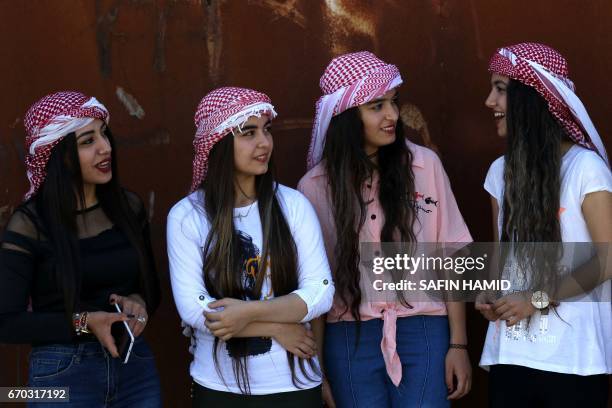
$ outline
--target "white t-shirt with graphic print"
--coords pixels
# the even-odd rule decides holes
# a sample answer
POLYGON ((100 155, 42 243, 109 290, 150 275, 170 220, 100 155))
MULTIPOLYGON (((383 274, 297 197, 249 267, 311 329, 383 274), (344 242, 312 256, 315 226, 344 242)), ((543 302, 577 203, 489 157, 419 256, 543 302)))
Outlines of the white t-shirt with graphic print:
MULTIPOLYGON (((210 226, 203 208, 204 192, 198 190, 178 202, 169 212, 167 224, 167 242, 171 282, 175 302, 183 323, 191 328, 195 340, 192 344, 194 358, 190 367, 190 373, 194 381, 204 387, 215 390, 236 393, 241 393, 233 372, 231 355, 240 356, 241 352, 230 342, 219 341, 217 352, 221 377, 213 362, 213 346, 215 338, 205 325, 204 311, 211 311, 206 305, 215 300, 207 291, 203 279, 203 250, 210 226)), ((276 194, 296 245, 298 269, 298 288, 294 291, 307 305, 307 314, 301 322, 307 322, 327 312, 332 305, 334 289, 318 220, 312 206, 302 194, 280 184, 276 194)), ((260 337, 248 338, 248 370, 251 395, 259 395, 300 390, 293 383, 286 350, 273 339, 260 337)), ((234 209, 234 223, 239 235, 244 256, 242 278, 246 288, 252 288, 259 268, 263 237, 258 202, 249 206, 234 209)), ((296 361, 295 373, 303 389, 313 388, 321 383, 321 377, 305 364, 309 379, 303 375, 296 361)), ((260 299, 244 299, 249 300, 264 300, 274 297, 269 269, 263 284, 260 299)), ((313 357, 314 364, 318 367, 318 360, 313 357)))
MULTIPOLYGON (((532 316, 528 325, 526 319, 512 327, 507 327, 504 321, 490 322, 480 363, 486 369, 493 364, 505 364, 518 365, 553 372, 582 375, 590 375, 612 373, 612 305, 610 301, 611 281, 606 281, 588 294, 581 297, 580 301, 564 301, 556 308, 558 315, 552 311, 548 313, 547 329, 542 331, 540 325, 541 315, 539 311, 532 316), (605 301, 594 302, 589 300, 596 299, 605 301)), ((581 207, 586 194, 601 191, 612 192, 612 174, 606 164, 597 154, 578 145, 573 145, 563 157, 561 167, 560 216, 562 242, 592 242, 581 207)), ((497 200, 500 210, 498 218, 498 231, 501 237, 503 217, 502 210, 504 187, 504 158, 500 157, 491 164, 483 187, 497 200)))

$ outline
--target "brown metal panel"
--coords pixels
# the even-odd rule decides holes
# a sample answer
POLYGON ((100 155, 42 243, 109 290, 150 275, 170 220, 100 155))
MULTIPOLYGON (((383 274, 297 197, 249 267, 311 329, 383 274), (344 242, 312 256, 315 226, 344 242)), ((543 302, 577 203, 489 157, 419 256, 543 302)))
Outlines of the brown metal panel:
MULTIPOLYGON (((257 88, 269 94, 280 114, 274 125, 279 181, 294 186, 305 171, 305 158, 320 76, 327 62, 338 53, 367 49, 398 65, 404 77, 401 98, 410 136, 433 147, 440 153, 465 219, 477 240, 491 240, 488 197, 481 186, 489 164, 503 151, 503 141, 496 138, 490 114, 483 103, 488 91, 487 60, 496 47, 522 41, 542 41, 560 50, 569 60, 572 78, 605 142, 611 143, 610 95, 612 87, 610 80, 612 37, 607 23, 612 19, 612 3, 605 0, 576 1, 568 0, 325 0, 7 0, 0 2, 0 50, 1 54, 0 109, 0 221, 2 225, 27 188, 23 163, 23 116, 29 105, 44 94, 61 89, 78 89, 99 98, 111 111, 111 125, 118 138, 122 183, 141 194, 152 211, 152 230, 165 296, 161 309, 145 333, 157 355, 166 406, 187 406, 189 389, 187 339, 180 335, 179 321, 170 293, 165 252, 165 216, 172 204, 185 194, 190 180, 194 110, 201 96, 218 85, 233 85, 257 88)), ((27 347, 0 346, 0 385, 14 385, 25 381, 27 347)), ((476 365, 484 337, 485 323, 471 311, 468 320, 472 361, 476 365)), ((476 366, 473 393, 455 406, 485 406, 487 377, 476 366)))

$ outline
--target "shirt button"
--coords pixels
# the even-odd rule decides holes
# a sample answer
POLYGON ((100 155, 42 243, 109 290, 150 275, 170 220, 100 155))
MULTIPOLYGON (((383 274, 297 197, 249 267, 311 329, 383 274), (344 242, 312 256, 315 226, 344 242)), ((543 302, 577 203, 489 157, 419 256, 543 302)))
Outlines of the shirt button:
POLYGON ((324 285, 328 285, 329 282, 326 278, 323 282, 324 285))
POLYGON ((375 220, 376 219, 376 215, 374 214, 372 214, 371 217, 372 220, 375 220))

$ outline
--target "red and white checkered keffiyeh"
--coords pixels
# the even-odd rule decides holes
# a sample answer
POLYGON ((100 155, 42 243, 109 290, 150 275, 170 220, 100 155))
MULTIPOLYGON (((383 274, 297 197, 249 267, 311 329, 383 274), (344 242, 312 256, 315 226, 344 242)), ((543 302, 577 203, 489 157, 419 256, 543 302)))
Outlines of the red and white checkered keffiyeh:
POLYGON ((265 114, 269 115, 272 120, 277 114, 268 96, 255 90, 235 87, 223 87, 214 90, 207 94, 200 102, 197 108, 194 119, 197 130, 193 143, 195 151, 195 156, 193 162, 193 177, 190 191, 192 192, 198 189, 206 175, 209 155, 214 145, 229 133, 233 133, 236 128, 240 131, 241 126, 252 116, 260 117, 265 114))
POLYGON ((327 131, 332 117, 352 108, 366 103, 381 96, 389 90, 399 86, 403 82, 396 65, 387 64, 368 51, 363 51, 342 55, 333 59, 326 68, 320 80, 320 87, 324 94, 316 103, 316 112, 307 162, 308 169, 314 167, 321 159, 327 131))
POLYGON ((570 79, 566 60, 559 52, 547 46, 536 43, 523 43, 498 49, 490 61, 489 72, 507 76, 524 84, 533 87, 548 103, 549 109, 552 114, 562 125, 572 140, 576 143, 597 152, 609 165, 605 147, 583 104, 575 93, 575 88, 573 83, 570 79))
POLYGON ((30 184, 30 188, 23 199, 28 199, 36 193, 46 178, 46 167, 53 148, 68 134, 88 125, 95 119, 100 119, 109 123, 109 111, 96 99, 74 91, 62 91, 45 96, 31 106, 25 115, 24 122, 26 133, 25 145, 26 149, 26 162, 27 174, 30 184))

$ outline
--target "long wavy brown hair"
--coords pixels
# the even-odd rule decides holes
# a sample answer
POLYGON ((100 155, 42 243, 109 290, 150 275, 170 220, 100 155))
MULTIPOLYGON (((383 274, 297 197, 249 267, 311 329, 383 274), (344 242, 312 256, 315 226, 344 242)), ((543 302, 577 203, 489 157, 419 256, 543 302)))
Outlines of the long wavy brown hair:
POLYGON ((413 227, 416 218, 412 203, 415 191, 414 176, 411 166, 412 154, 407 146, 401 119, 396 123, 396 137, 394 143, 379 148, 377 152, 378 164, 374 163, 364 150, 364 129, 358 108, 354 107, 336 116, 331 121, 327 134, 323 154, 324 165, 328 176, 329 190, 336 230, 337 241, 334 248, 334 261, 332 267, 336 293, 345 307, 344 313, 348 312, 355 320, 360 321, 359 308, 362 298, 359 268, 360 261, 359 232, 363 227, 366 220, 367 204, 362 194, 363 188, 376 170, 379 174, 379 198, 385 217, 385 222, 381 232, 380 242, 412 242, 416 240, 413 227))
POLYGON ((530 275, 531 287, 540 289, 551 284, 555 285, 557 273, 556 266, 559 259, 559 245, 540 244, 561 242, 561 232, 559 219, 560 197, 561 142, 569 139, 561 124, 550 113, 546 100, 533 88, 511 79, 507 88, 507 147, 505 155, 504 176, 505 187, 502 210, 503 214, 503 221, 500 241, 518 243, 514 247, 516 259, 521 263, 521 271, 533 270, 537 272, 530 275))

